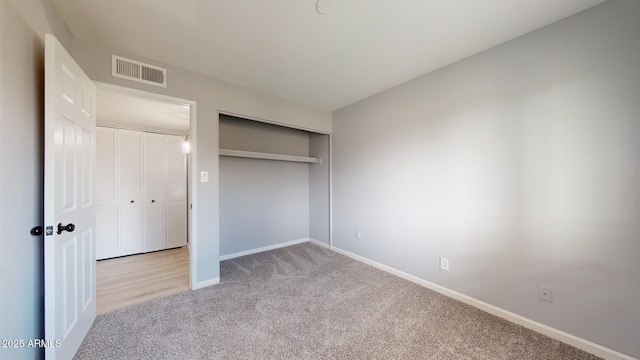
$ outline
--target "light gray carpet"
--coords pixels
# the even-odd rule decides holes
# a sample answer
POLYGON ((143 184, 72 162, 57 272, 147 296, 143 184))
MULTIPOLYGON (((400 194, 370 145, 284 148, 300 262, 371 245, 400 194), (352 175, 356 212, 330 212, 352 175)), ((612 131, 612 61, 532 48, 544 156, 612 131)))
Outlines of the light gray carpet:
POLYGON ((591 355, 414 284, 313 244, 307 243, 226 261, 221 264, 221 284, 204 289, 186 292, 98 316, 74 359, 383 359, 597 359, 591 355))

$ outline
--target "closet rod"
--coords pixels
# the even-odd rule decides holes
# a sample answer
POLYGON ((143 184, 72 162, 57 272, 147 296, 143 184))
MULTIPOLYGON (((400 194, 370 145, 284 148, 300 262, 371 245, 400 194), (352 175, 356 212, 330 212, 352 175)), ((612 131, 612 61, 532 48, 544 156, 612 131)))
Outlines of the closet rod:
POLYGON ((247 151, 227 149, 219 149, 219 155, 223 156, 250 158, 271 160, 288 161, 296 162, 313 163, 318 163, 318 159, 314 157, 309 157, 289 155, 247 151))

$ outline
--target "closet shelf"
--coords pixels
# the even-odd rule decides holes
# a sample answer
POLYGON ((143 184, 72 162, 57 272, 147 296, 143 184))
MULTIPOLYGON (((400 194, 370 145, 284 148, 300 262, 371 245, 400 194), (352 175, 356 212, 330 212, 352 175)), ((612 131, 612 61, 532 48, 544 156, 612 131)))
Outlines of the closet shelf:
POLYGON ((290 161, 295 162, 314 163, 318 163, 318 159, 314 157, 309 157, 289 155, 278 154, 258 152, 245 151, 241 150, 223 149, 219 149, 219 156, 241 157, 246 158, 265 159, 269 160, 290 161))

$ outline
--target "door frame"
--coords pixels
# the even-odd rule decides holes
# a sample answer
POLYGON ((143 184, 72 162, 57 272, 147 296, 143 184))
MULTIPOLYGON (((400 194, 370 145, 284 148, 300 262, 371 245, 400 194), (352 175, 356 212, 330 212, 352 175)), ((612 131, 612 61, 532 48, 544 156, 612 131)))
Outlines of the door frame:
POLYGON ((189 139, 191 148, 188 156, 187 167, 188 174, 187 181, 188 230, 189 270, 190 288, 194 291, 197 287, 197 254, 198 250, 197 233, 197 204, 193 202, 197 199, 197 146, 196 142, 197 122, 197 105, 196 101, 179 98, 112 84, 98 81, 94 81, 97 89, 108 90, 145 98, 182 105, 188 105, 190 108, 190 118, 189 139))

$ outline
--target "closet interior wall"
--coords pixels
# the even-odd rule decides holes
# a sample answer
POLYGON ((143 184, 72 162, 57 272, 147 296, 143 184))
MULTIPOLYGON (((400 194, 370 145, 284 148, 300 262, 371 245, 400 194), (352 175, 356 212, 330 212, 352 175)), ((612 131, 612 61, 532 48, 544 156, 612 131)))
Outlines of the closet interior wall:
POLYGON ((221 150, 235 150, 302 157, 322 158, 322 163, 313 163, 244 157, 220 156, 220 254, 223 258, 292 242, 313 239, 329 245, 329 136, 221 114, 219 120, 219 142, 221 150))

